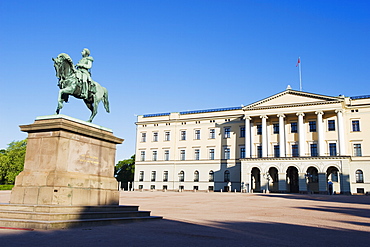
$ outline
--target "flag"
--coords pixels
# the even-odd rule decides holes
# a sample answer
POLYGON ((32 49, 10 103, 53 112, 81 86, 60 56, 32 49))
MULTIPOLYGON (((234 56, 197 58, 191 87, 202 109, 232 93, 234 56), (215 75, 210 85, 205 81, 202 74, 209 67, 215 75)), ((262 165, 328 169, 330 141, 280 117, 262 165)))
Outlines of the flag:
POLYGON ((297 68, 301 62, 300 59, 300 57, 299 56, 296 66, 297 68))

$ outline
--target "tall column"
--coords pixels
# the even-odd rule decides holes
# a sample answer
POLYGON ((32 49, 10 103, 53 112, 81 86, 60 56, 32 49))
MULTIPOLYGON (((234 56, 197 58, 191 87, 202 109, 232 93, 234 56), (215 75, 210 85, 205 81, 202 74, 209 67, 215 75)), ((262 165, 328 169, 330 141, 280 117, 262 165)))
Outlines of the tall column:
POLYGON ((251 124, 250 126, 251 117, 247 116, 245 116, 245 158, 251 158, 251 124))
POLYGON ((346 154, 345 147, 344 133, 343 120, 343 110, 341 109, 335 111, 337 114, 337 119, 338 125, 337 123, 338 129, 338 135, 339 151, 339 155, 344 155, 346 154))
POLYGON ((268 117, 266 115, 263 115, 259 117, 262 119, 262 157, 267 157, 267 125, 266 121, 268 117))
POLYGON ((305 156, 305 131, 303 118, 305 114, 301 112, 296 114, 298 117, 298 126, 299 144, 299 156, 305 156))
POLYGON ((277 116, 279 119, 279 141, 280 157, 286 157, 285 144, 285 128, 284 119, 285 115, 283 114, 278 114, 277 116))
POLYGON ((324 156, 325 154, 325 150, 324 133, 324 129, 322 115, 325 114, 321 111, 318 111, 314 113, 317 114, 317 122, 318 140, 318 156, 324 156))

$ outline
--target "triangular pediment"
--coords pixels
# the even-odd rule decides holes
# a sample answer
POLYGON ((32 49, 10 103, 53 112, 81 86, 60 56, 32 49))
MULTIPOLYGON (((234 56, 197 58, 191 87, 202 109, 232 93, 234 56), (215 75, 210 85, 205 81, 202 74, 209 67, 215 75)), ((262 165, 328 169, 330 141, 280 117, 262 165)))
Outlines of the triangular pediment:
POLYGON ((269 97, 251 104, 244 107, 243 109, 249 109, 277 107, 282 107, 300 105, 304 105, 323 104, 327 103, 340 102, 344 99, 339 97, 334 97, 316 94, 288 89, 288 90, 282 92, 269 97))

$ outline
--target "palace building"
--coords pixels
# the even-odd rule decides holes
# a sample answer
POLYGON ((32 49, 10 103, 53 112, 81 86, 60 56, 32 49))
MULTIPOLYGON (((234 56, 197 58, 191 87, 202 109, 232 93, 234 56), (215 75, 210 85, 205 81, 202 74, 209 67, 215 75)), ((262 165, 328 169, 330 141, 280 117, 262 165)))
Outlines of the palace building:
POLYGON ((297 193, 328 193, 361 194, 370 192, 370 96, 347 97, 343 96, 329 96, 293 90, 289 87, 284 91, 246 106, 226 108, 142 115, 138 116, 135 173, 135 189, 150 190, 182 190, 264 192, 297 193))

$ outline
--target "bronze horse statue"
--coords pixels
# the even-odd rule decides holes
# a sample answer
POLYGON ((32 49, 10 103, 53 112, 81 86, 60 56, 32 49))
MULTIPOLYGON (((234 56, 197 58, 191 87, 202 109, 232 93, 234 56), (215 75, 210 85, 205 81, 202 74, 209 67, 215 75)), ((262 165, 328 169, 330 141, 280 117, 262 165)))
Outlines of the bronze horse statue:
POLYGON ((103 87, 98 83, 94 81, 91 81, 90 88, 94 88, 94 90, 89 92, 87 98, 82 98, 81 95, 82 85, 79 81, 77 75, 78 71, 74 68, 73 62, 69 55, 64 53, 60 53, 56 59, 52 58, 56 72, 56 76, 59 80, 58 83, 59 89, 60 87, 58 98, 58 106, 56 112, 58 115, 63 106, 63 102, 67 102, 70 95, 74 96, 74 97, 79 99, 83 99, 87 107, 91 110, 91 114, 88 122, 92 122, 97 113, 98 105, 102 100, 104 105, 105 110, 109 113, 110 112, 109 108, 108 93, 107 89, 103 87))

